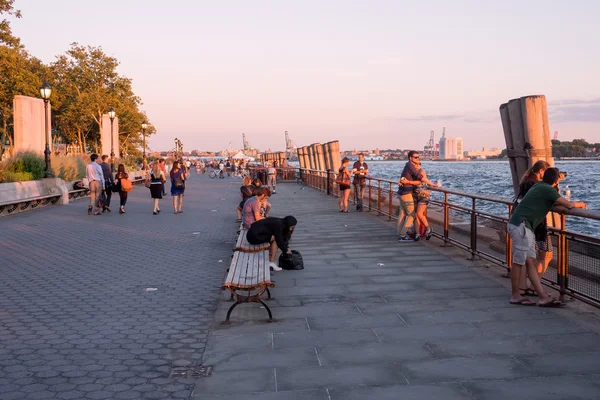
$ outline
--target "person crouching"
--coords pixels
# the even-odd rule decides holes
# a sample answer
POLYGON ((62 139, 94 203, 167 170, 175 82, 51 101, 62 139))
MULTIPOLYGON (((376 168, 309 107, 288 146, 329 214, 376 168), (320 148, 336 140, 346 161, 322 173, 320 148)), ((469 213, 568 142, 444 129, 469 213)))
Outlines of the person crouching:
POLYGON ((250 244, 256 245, 264 243, 270 243, 269 258, 269 266, 271 270, 278 271, 282 270, 275 261, 278 249, 281 249, 282 253, 292 254, 289 248, 289 241, 297 223, 296 217, 291 216, 287 216, 284 218, 269 217, 257 221, 253 223, 247 233, 247 239, 250 244))

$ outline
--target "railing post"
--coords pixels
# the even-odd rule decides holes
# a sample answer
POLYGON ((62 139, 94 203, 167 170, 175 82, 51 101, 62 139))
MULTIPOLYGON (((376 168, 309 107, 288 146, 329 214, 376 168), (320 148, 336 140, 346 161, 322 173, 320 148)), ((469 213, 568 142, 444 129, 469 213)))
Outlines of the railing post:
POLYGON ((443 247, 446 247, 450 245, 449 234, 449 196, 447 192, 444 192, 444 242, 443 247))
POLYGON ((331 195, 331 171, 329 168, 326 172, 327 176, 327 189, 326 191, 328 196, 331 195))
POLYGON ((468 259, 472 261, 477 259, 477 226, 476 203, 476 199, 474 198, 472 199, 471 222, 470 232, 471 238, 470 236, 471 257, 468 259))
POLYGON ((371 180, 369 179, 367 179, 368 185, 368 190, 369 204, 368 202, 369 212, 373 211, 372 210, 372 199, 371 184, 371 180))
POLYGON ((377 183, 378 181, 377 202, 377 207, 378 215, 382 215, 381 208, 381 181, 378 180, 377 183))
POLYGON ((393 203, 392 205, 393 199, 393 187, 392 182, 389 182, 389 218, 390 222, 393 218, 392 216, 393 210, 393 203))
MULTIPOLYGON (((509 274, 512 268, 512 239, 508 232, 508 228, 506 228, 505 235, 505 249, 506 263, 508 272, 509 274)), ((508 204, 508 220, 512 214, 512 204, 508 204)))
POLYGON ((564 302, 564 297, 568 284, 567 279, 568 281, 568 261, 567 263, 568 258, 567 247, 568 247, 566 235, 566 214, 560 214, 560 231, 558 239, 557 248, 558 251, 557 258, 558 263, 557 268, 557 279, 560 289, 559 300, 564 302))

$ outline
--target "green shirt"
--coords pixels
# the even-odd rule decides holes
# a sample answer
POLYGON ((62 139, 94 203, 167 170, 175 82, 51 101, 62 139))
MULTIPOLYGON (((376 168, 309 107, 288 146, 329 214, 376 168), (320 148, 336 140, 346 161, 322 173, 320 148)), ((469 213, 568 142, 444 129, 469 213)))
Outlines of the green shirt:
POLYGON ((509 223, 518 226, 524 221, 527 227, 533 231, 544 219, 554 204, 561 196, 554 187, 544 182, 538 182, 530 189, 514 211, 509 223))

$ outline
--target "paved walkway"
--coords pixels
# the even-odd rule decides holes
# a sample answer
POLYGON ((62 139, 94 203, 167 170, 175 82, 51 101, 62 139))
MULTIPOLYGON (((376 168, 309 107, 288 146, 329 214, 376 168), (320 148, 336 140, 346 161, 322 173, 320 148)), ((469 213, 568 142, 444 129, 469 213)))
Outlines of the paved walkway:
POLYGON ((221 325, 230 304, 225 294, 219 304, 202 363, 214 367, 212 377, 198 380, 192 396, 199 399, 225 399, 233 397, 248 399, 327 399, 331 400, 376 399, 486 399, 561 399, 596 399, 600 397, 600 377, 599 320, 596 314, 572 304, 567 309, 557 310, 508 305, 508 281, 498 277, 501 269, 488 270, 485 264, 466 261, 466 253, 456 250, 442 252, 437 241, 414 244, 400 244, 395 241, 395 224, 367 213, 338 214, 335 199, 308 188, 294 193, 301 187, 282 184, 277 194, 271 198, 274 216, 296 215, 299 223, 294 234, 292 248, 302 251, 306 269, 302 271, 284 271, 273 274, 277 285, 270 303, 277 323, 265 323, 266 311, 255 304, 240 305, 233 312, 233 325, 221 325))
POLYGON ((575 306, 560 310, 508 306, 508 291, 479 264, 468 264, 462 251, 440 251, 438 242, 401 245, 394 241, 395 225, 368 213, 338 214, 334 198, 293 184, 283 185, 272 199, 274 216, 295 215, 300 222, 292 243, 304 256, 306 270, 276 273, 273 306, 277 323, 265 323, 266 311, 253 304, 236 307, 231 326, 220 325, 230 304, 220 289, 229 259, 237 225, 233 221, 233 207, 237 204, 239 180, 215 180, 194 176, 186 193, 183 215, 174 215, 168 199, 162 201, 162 214, 153 217, 147 189, 135 188, 125 215, 87 216, 85 199, 64 207, 50 207, 0 220, 0 399, 232 399, 446 399, 596 399, 600 390, 600 359, 597 315, 575 306), (212 376, 193 379, 178 379, 171 376, 179 367, 213 365, 212 376))
POLYGON ((230 214, 239 197, 233 181, 213 180, 193 175, 185 196, 183 214, 174 215, 170 195, 161 201, 162 213, 153 217, 149 191, 143 186, 136 187, 130 195, 126 214, 118 215, 118 200, 113 200, 112 213, 99 216, 87 216, 87 199, 77 200, 67 206, 55 206, 0 219, 0 399, 167 399, 190 398, 194 382, 169 378, 174 367, 196 364, 201 359, 224 275, 225 265, 231 254, 231 240, 236 228, 230 214))

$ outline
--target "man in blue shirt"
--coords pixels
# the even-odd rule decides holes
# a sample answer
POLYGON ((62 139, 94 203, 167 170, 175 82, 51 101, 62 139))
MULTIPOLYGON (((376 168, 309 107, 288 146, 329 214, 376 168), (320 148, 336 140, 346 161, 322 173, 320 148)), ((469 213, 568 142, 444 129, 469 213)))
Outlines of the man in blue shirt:
POLYGON ((400 202, 399 211, 399 215, 397 229, 398 240, 401 242, 414 242, 419 240, 418 229, 415 229, 416 234, 414 238, 407 234, 408 229, 412 226, 415 221, 415 207, 414 192, 416 188, 421 185, 422 175, 421 171, 417 167, 419 160, 419 153, 416 151, 409 151, 408 156, 409 161, 406 164, 402 172, 400 180, 398 183, 399 187, 398 192, 400 202))

